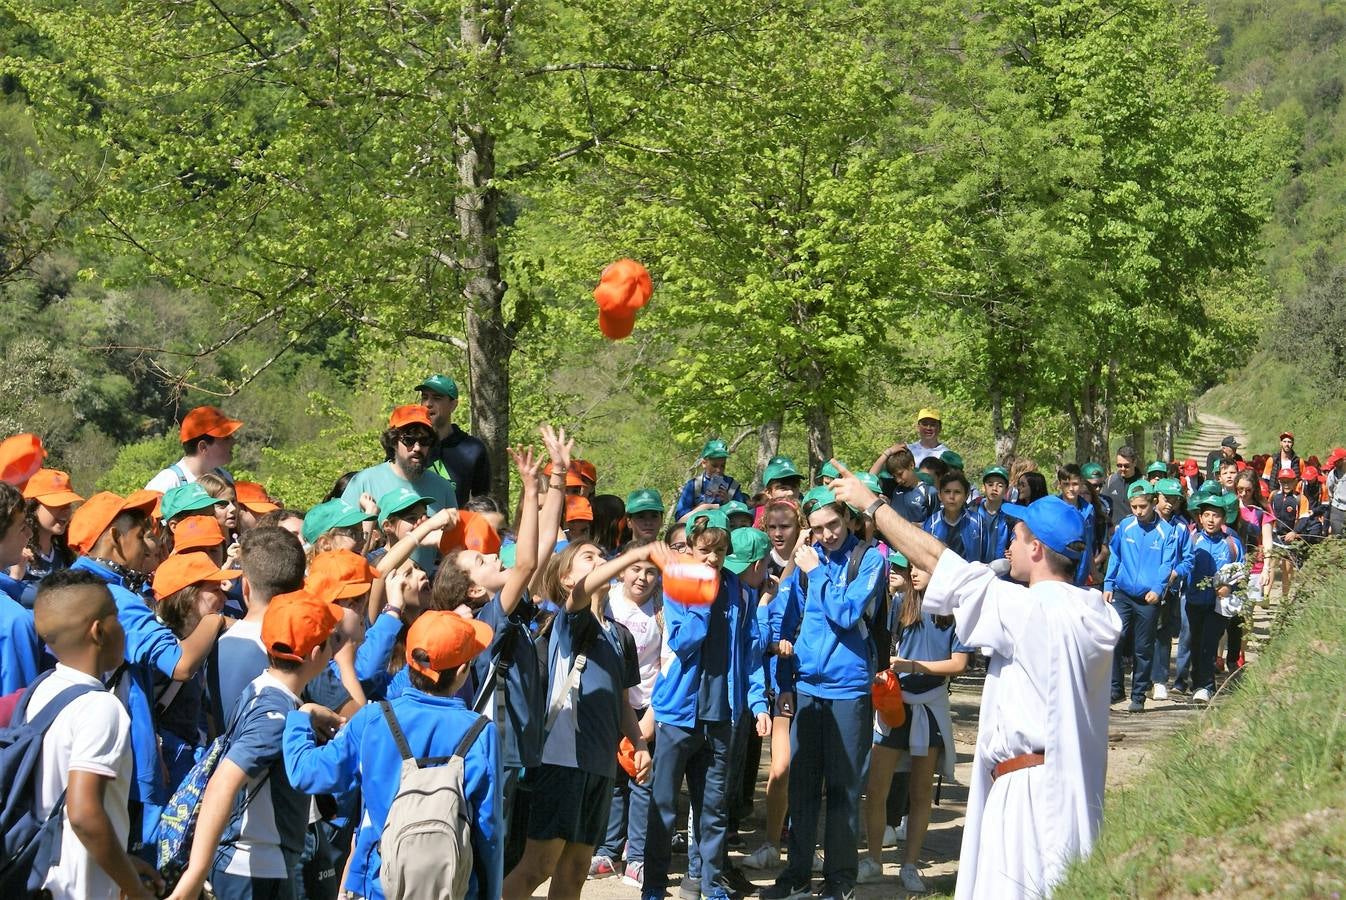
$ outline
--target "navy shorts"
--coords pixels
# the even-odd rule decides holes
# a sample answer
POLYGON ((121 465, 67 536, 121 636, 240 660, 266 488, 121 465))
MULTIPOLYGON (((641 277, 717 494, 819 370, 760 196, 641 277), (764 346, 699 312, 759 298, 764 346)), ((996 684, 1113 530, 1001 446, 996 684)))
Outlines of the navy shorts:
MULTIPOLYGON (((912 705, 904 703, 905 719, 901 727, 890 729, 885 736, 876 728, 873 735, 874 745, 894 750, 908 751, 910 746, 910 733, 912 725, 912 705)), ((928 717, 929 725, 929 747, 937 753, 943 749, 942 735, 935 714, 927 707, 922 707, 928 717)))
POLYGON ((568 842, 598 846, 606 836, 614 779, 591 774, 575 768, 545 764, 527 771, 525 781, 531 793, 527 835, 530 840, 540 841, 562 839, 568 842))

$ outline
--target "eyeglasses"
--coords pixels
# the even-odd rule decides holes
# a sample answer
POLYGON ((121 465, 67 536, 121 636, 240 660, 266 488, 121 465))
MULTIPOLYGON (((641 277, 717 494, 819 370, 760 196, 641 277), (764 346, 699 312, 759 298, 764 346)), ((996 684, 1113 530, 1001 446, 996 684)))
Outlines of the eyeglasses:
POLYGON ((420 446, 428 449, 433 446, 433 438, 410 435, 400 435, 398 439, 399 443, 404 447, 411 449, 420 446))

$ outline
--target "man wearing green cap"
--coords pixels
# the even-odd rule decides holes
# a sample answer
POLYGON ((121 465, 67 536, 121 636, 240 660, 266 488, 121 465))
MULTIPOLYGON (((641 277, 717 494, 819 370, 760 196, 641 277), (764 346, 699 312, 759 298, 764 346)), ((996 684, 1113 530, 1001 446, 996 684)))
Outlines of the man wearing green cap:
POLYGON ((989 564, 1004 557, 1011 530, 1010 524, 1001 509, 1009 488, 1009 472, 1001 466, 993 466, 984 470, 982 477, 982 495, 973 501, 970 508, 981 529, 982 543, 980 561, 989 564))
POLYGON ((442 374, 435 374, 428 377, 417 386, 422 404, 428 411, 432 427, 439 440, 429 467, 453 483, 455 487, 457 506, 463 506, 471 496, 491 494, 490 465, 486 447, 481 440, 461 429, 451 420, 459 401, 459 390, 454 379, 442 374))
POLYGON ((681 491, 674 510, 675 518, 681 520, 696 507, 716 508, 721 504, 731 500, 745 502, 746 498, 736 481, 725 474, 726 461, 729 455, 727 444, 722 439, 713 439, 706 442, 700 454, 699 461, 703 471, 686 482, 681 491))
POLYGON ((627 520, 632 532, 632 540, 642 543, 653 540, 657 540, 663 523, 664 505, 658 490, 643 488, 631 491, 626 500, 625 509, 627 520))
POLYGON ((1152 486, 1157 483, 1160 479, 1168 477, 1169 473, 1168 465, 1164 462, 1159 460, 1155 460, 1148 465, 1146 471, 1146 477, 1152 486))

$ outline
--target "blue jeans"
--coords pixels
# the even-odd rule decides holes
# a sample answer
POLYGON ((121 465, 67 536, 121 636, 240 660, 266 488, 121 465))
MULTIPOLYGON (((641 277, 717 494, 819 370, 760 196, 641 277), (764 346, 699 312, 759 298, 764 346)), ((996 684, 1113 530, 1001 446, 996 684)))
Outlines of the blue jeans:
POLYGON ((1193 690, 1205 689, 1213 691, 1215 687, 1214 678, 1214 668, 1219 642, 1229 622, 1229 618, 1219 614, 1213 606, 1188 607, 1192 642, 1193 690))
POLYGON ((788 804, 790 823, 788 864, 778 880, 796 885, 810 880, 823 797, 826 790, 826 819, 824 837, 824 881, 835 891, 852 889, 857 878, 859 801, 872 740, 873 718, 871 697, 868 691, 859 697, 830 700, 801 693, 797 694, 797 711, 791 723, 791 769, 788 804))
MULTIPOLYGON (((1179 640, 1179 662, 1185 662, 1181 640, 1186 631, 1185 610, 1185 591, 1179 595, 1177 600, 1171 602, 1172 607, 1167 613, 1168 621, 1157 627, 1155 646, 1151 671, 1151 683, 1167 686, 1169 667, 1172 656, 1172 642, 1176 636, 1179 640)), ((1182 668, 1180 664, 1178 672, 1181 678, 1182 668)))
MULTIPOLYGON (((639 784, 630 779, 624 770, 618 767, 609 814, 608 827, 603 843, 595 851, 595 856, 608 856, 615 863, 621 859, 622 848, 625 844, 627 863, 643 862, 645 853, 646 833, 651 797, 651 783, 639 784)), ((644 714, 644 709, 636 711, 636 720, 640 719, 644 714)))
POLYGON ((727 788, 732 728, 730 722, 698 722, 691 730, 657 721, 650 802, 646 831, 644 893, 658 893, 667 886, 671 855, 671 838, 677 823, 680 788, 685 772, 690 786, 692 808, 699 811, 698 844, 702 859, 700 874, 703 893, 709 894, 720 875, 725 853, 727 817, 727 788))
POLYGON ((1174 684, 1184 686, 1189 684, 1191 673, 1191 637, 1187 604, 1187 595, 1185 590, 1182 595, 1181 608, 1181 622, 1179 631, 1174 684))
MULTIPOLYGON (((1132 635, 1135 660, 1132 675, 1131 700, 1143 701, 1150 687, 1155 645, 1155 634, 1159 611, 1158 604, 1147 604, 1139 597, 1115 589, 1113 606, 1122 620, 1122 632, 1119 638, 1119 646, 1125 641, 1128 631, 1132 635)), ((1122 653, 1114 653, 1112 681, 1112 694, 1116 696, 1124 692, 1124 677, 1122 653)))

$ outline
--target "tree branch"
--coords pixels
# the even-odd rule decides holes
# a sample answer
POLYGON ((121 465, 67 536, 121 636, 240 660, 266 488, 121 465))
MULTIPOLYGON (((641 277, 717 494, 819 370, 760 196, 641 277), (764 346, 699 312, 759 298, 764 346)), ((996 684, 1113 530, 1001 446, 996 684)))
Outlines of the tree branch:
POLYGON ((346 301, 338 301, 338 304, 350 318, 364 325, 384 331, 388 331, 401 336, 450 345, 463 352, 468 351, 468 345, 464 340, 455 336, 421 330, 389 326, 369 316, 360 313, 346 301))

